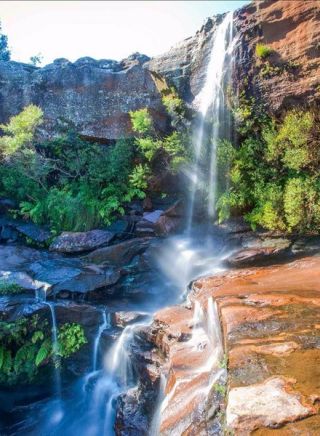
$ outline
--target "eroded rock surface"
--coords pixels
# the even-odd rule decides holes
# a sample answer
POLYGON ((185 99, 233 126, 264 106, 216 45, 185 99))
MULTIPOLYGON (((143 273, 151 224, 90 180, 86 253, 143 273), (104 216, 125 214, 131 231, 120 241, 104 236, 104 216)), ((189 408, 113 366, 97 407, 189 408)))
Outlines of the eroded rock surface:
POLYGON ((82 58, 73 63, 65 59, 57 59, 53 63, 42 68, 16 62, 0 62, 0 80, 1 84, 0 97, 1 102, 0 117, 0 122, 7 122, 10 117, 17 114, 26 106, 32 103, 40 106, 44 113, 44 121, 43 132, 44 136, 55 132, 59 125, 63 126, 67 123, 71 124, 79 133, 88 138, 104 141, 132 135, 129 111, 137 110, 147 106, 154 117, 156 128, 161 131, 165 130, 167 125, 167 119, 164 108, 161 102, 161 89, 165 84, 161 79, 157 79, 142 65, 149 58, 136 55, 129 59, 119 62, 108 60, 101 60, 97 61, 91 58, 82 58))

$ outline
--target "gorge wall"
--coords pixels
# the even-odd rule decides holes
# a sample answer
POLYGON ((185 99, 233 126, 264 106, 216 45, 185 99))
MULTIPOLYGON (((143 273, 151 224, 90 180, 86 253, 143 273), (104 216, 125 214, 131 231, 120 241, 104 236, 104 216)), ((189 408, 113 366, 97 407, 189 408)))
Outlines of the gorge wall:
MULTIPOLYGON (((57 59, 54 63, 41 68, 15 62, 0 62, 0 122, 5 122, 28 104, 33 103, 43 108, 45 117, 44 134, 50 134, 59 125, 69 122, 84 136, 103 141, 132 135, 128 112, 147 106, 154 117, 157 129, 164 131, 167 126, 165 111, 161 103, 161 90, 168 85, 174 85, 186 102, 191 104, 202 86, 211 50, 212 36, 222 19, 221 15, 208 19, 195 35, 181 42, 164 54, 150 60, 147 56, 135 54, 120 62, 109 60, 96 61, 90 58, 81 58, 73 64, 65 59, 57 59)), ((235 53, 234 87, 236 91, 245 85, 255 97, 262 97, 268 108, 274 113, 297 104, 314 104, 320 101, 320 5, 318 1, 263 0, 251 3, 235 12, 235 28, 239 37, 235 53), (256 59, 255 48, 258 41, 271 47, 274 51, 267 64, 256 59)))

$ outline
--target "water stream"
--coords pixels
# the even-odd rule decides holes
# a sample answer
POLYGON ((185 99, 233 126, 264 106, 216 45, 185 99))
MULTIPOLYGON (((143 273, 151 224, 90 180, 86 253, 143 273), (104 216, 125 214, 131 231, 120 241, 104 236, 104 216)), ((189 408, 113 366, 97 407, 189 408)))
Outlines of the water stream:
POLYGON ((93 358, 93 371, 97 370, 98 357, 99 351, 99 347, 102 334, 109 326, 110 328, 110 319, 109 314, 107 314, 106 310, 102 310, 102 322, 99 327, 96 337, 94 341, 93 358))
MULTIPOLYGON (((149 324, 153 314, 161 307, 185 301, 189 291, 188 284, 196 277, 221 271, 221 260, 229 254, 223 242, 213 229, 197 227, 194 220, 197 192, 207 186, 206 207, 207 217, 211 219, 214 213, 216 174, 216 150, 217 142, 221 134, 224 114, 224 82, 230 73, 232 41, 232 13, 226 15, 216 30, 213 40, 211 55, 203 88, 197 97, 200 118, 196 136, 195 151, 194 183, 191 190, 187 230, 184 234, 172 237, 162 242, 156 252, 156 260, 153 275, 157 278, 155 282, 142 281, 146 297, 140 304, 139 310, 149 313, 149 318, 143 325, 149 324), (210 117, 213 121, 210 136, 209 158, 204 156, 208 142, 206 136, 206 123, 210 117), (204 165, 204 161, 209 161, 209 165, 204 165)), ((108 311, 102 309, 100 321, 92 345, 92 366, 87 374, 71 384, 67 392, 62 392, 60 365, 55 365, 55 395, 59 400, 62 412, 57 419, 51 420, 57 404, 50 398, 36 403, 33 410, 19 428, 19 434, 38 434, 58 436, 88 436, 113 435, 117 400, 124 393, 135 386, 136 382, 131 360, 130 349, 137 329, 141 328, 141 322, 128 325, 119 333, 119 329, 112 332, 118 336, 108 350, 103 350, 102 339, 104 332, 112 329, 108 311)), ((202 353, 202 343, 209 343, 212 351, 209 359, 200 367, 195 369, 195 375, 201 372, 211 372, 211 381, 218 378, 221 371, 217 364, 223 353, 219 319, 216 304, 210 297, 206 308, 202 307, 199 302, 195 301, 190 344, 190 352, 202 353)), ((162 374, 159 393, 151 426, 151 436, 157 436, 161 422, 161 415, 175 391, 185 380, 180 380, 165 396, 166 375, 162 374)), ((58 357, 58 336, 55 306, 52 302, 45 302, 50 309, 52 324, 52 338, 54 355, 58 357)))

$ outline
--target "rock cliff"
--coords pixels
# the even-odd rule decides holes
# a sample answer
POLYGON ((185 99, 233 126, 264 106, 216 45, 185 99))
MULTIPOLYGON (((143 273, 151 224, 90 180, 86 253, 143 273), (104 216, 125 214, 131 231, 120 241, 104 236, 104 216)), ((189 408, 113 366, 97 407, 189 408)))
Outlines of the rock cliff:
POLYGON ((120 62, 109 60, 103 60, 97 61, 90 58, 81 58, 73 64, 65 59, 58 59, 43 68, 34 67, 30 65, 14 62, 0 62, 0 122, 6 122, 11 116, 15 115, 31 102, 43 108, 45 118, 44 133, 50 134, 60 125, 70 124, 84 136, 104 141, 132 135, 129 111, 145 107, 149 108, 153 116, 157 127, 160 131, 165 129, 167 120, 161 101, 161 87, 167 86, 153 74, 143 67, 143 63, 150 58, 142 55, 136 54, 120 62))
MULTIPOLYGON (((298 104, 308 104, 319 103, 320 96, 320 3, 316 0, 258 0, 234 12, 234 30, 237 40, 235 51, 234 70, 234 86, 235 90, 243 89, 244 84, 250 88, 252 95, 263 100, 273 113, 281 112, 282 108, 292 107, 298 104), (257 60, 255 53, 255 47, 257 43, 262 43, 275 50, 270 59, 268 72, 266 64, 257 60)), ((212 40, 216 27, 220 23, 222 15, 208 19, 196 35, 183 41, 164 54, 153 59, 146 64, 149 69, 156 71, 165 77, 169 83, 174 84, 186 101, 191 103, 201 88, 209 59, 212 40)))
MULTIPOLYGON (((164 131, 167 126, 167 119, 161 101, 160 91, 169 84, 175 86, 185 101, 191 104, 202 87, 211 50, 214 32, 224 16, 219 15, 208 19, 195 35, 179 43, 166 53, 152 59, 137 53, 120 62, 109 60, 96 60, 89 58, 81 58, 73 64, 65 59, 57 59, 54 63, 41 68, 15 62, 0 62, 0 122, 6 122, 10 116, 17 114, 23 107, 31 103, 37 104, 43 109, 45 116, 44 134, 51 134, 57 126, 69 122, 84 136, 103 141, 132 135, 128 112, 144 107, 149 108, 154 117, 157 129, 164 131)), ((281 113, 281 109, 302 104, 318 104, 320 99, 320 6, 318 0, 281 0, 275 1, 263 0, 253 2, 234 13, 235 30, 238 40, 235 51, 234 74, 234 88, 236 92, 246 86, 256 98, 262 99, 273 113, 281 113), (266 63, 256 59, 255 47, 259 41, 275 50, 266 63)))

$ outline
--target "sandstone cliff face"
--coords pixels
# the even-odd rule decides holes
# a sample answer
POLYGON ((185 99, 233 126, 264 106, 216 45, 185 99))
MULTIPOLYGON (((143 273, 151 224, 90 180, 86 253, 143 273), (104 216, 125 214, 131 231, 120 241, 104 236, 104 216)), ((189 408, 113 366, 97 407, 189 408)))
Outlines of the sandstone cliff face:
POLYGON ((320 3, 316 0, 298 0, 294 1, 286 0, 265 0, 254 2, 238 11, 235 15, 235 26, 239 39, 235 55, 236 59, 236 67, 234 72, 235 86, 243 89, 243 84, 247 83, 256 98, 261 98, 272 113, 280 114, 282 110, 294 107, 298 105, 311 105, 319 103, 320 99, 320 3), (255 54, 255 47, 257 43, 263 43, 275 51, 266 62, 258 60, 255 54))
MULTIPOLYGON (((238 40, 235 51, 234 72, 234 85, 235 91, 247 86, 256 98, 260 98, 265 102, 272 113, 278 113, 285 108, 292 107, 297 104, 311 104, 319 102, 320 98, 320 3, 316 0, 258 0, 234 12, 235 34, 238 40), (262 75, 261 72, 265 66, 262 62, 257 61, 254 48, 259 41, 275 51, 269 61, 272 68, 269 74, 262 75)), ((183 41, 168 52, 151 60, 147 65, 149 69, 159 72, 171 83, 175 85, 185 100, 191 103, 202 87, 209 58, 212 41, 217 24, 221 23, 222 15, 209 19, 196 35, 183 41)))
POLYGON ((0 122, 6 122, 12 115, 16 115, 22 108, 31 103, 38 105, 43 109, 45 120, 44 129, 46 133, 52 133, 58 124, 70 122, 82 135, 96 139, 114 139, 127 136, 132 134, 128 111, 136 110, 145 107, 149 108, 155 120, 156 126, 159 130, 165 130, 167 119, 161 101, 160 88, 166 84, 156 79, 143 65, 147 57, 140 55, 135 55, 119 63, 107 60, 96 61, 90 58, 81 58, 73 64, 65 59, 57 59, 54 63, 41 68, 15 62, 0 62, 0 122))
MULTIPOLYGON (((185 101, 191 104, 203 85, 215 31, 223 16, 219 15, 208 19, 195 35, 179 43, 166 53, 151 60, 145 56, 136 54, 120 62, 108 60, 96 61, 90 58, 82 58, 73 63, 61 58, 43 68, 39 68, 15 62, 0 62, 0 122, 5 122, 29 103, 37 104, 45 111, 45 133, 52 133, 57 122, 70 121, 78 131, 85 136, 100 140, 114 139, 132 134, 128 112, 148 106, 155 119, 157 129, 164 131, 167 125, 167 119, 161 101, 160 88, 173 84, 185 101)), ((282 110, 296 105, 317 104, 320 100, 320 4, 318 0, 264 0, 253 2, 234 13, 235 30, 238 40, 235 51, 234 86, 236 92, 245 87, 257 98, 262 99, 272 113, 281 114, 282 110), (269 60, 272 69, 265 75, 266 63, 258 60, 255 55, 255 47, 258 42, 268 45, 275 51, 269 60)))
POLYGON ((175 86, 179 93, 187 102, 191 103, 196 95, 200 92, 204 80, 206 75, 206 68, 209 60, 214 34, 218 24, 222 21, 223 15, 219 15, 208 19, 202 27, 195 35, 184 40, 173 47, 167 52, 149 61, 146 66, 149 70, 157 72, 166 78, 169 82, 175 86))

